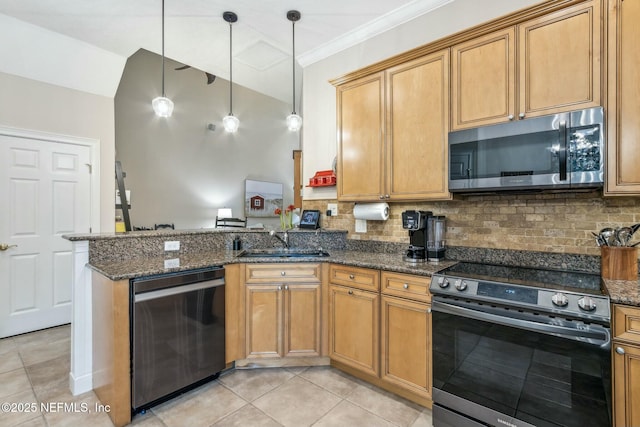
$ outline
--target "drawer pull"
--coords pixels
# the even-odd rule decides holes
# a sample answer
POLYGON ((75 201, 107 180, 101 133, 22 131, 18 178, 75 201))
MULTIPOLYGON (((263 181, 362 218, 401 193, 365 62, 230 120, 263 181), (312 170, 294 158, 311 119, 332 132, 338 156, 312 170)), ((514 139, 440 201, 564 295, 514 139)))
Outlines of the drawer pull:
POLYGON ((624 355, 625 353, 625 352, 624 348, 618 346, 615 350, 617 354, 624 355))
POLYGON ((286 274, 286 272, 285 271, 281 271, 281 276, 285 276, 286 274))
POLYGON ((277 288, 279 292, 280 291, 282 290, 282 286, 279 285, 277 288))
POLYGON ((403 286, 404 289, 408 289, 409 287, 410 286, 406 283, 404 283, 403 286))
POLYGON ((355 277, 353 274, 350 274, 349 277, 349 279, 353 280, 355 277))
POLYGON ((285 290, 289 290, 289 289, 288 285, 285 285, 284 288, 285 290))
POLYGON ((348 293, 349 295, 353 295, 353 291, 351 290, 349 290, 348 293))

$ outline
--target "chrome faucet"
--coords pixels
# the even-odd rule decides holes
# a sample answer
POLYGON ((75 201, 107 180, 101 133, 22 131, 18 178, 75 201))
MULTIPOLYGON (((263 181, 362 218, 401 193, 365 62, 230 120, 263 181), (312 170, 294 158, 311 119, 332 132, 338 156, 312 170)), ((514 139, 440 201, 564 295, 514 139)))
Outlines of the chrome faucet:
POLYGON ((277 234, 275 230, 271 230, 269 234, 282 242, 285 249, 289 249, 289 237, 288 232, 286 229, 283 233, 283 237, 281 237, 277 234))

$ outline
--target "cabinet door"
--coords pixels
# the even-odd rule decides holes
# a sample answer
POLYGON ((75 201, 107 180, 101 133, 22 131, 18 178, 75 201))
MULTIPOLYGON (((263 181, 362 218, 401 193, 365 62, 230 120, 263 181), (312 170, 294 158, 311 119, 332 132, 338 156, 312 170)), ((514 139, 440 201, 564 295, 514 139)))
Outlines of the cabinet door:
POLYGON ((519 113, 531 117, 578 109, 595 107, 601 104, 600 64, 601 40, 601 0, 593 0, 524 23, 519 26, 518 50, 519 62, 519 113))
POLYGON ((508 121, 513 119, 515 114, 515 29, 510 27, 452 47, 451 51, 452 71, 451 93, 452 113, 452 130, 457 130, 508 121))
POLYGON ((384 73, 378 73, 344 85, 337 88, 337 123, 338 139, 337 192, 338 199, 344 201, 378 200, 383 193, 383 181, 384 119, 384 73))
POLYGON ((448 49, 387 69, 386 74, 387 99, 386 104, 387 121, 386 154, 386 184, 385 199, 404 200, 451 199, 448 189, 448 158, 447 141, 449 125, 449 53, 448 49))
POLYGON ((329 355, 333 359, 369 375, 378 376, 379 372, 379 294, 346 287, 331 285, 330 289, 329 302, 330 306, 329 331, 329 355))
POLYGON ((246 358, 282 357, 282 331, 283 327, 282 290, 282 285, 246 285, 246 358))
POLYGON ((382 357, 381 378, 385 381, 415 393, 423 398, 431 399, 431 317, 428 304, 415 302, 395 297, 383 296, 381 301, 381 347, 382 357))
POLYGON ((320 284, 307 284, 303 285, 287 284, 284 288, 284 306, 285 312, 284 319, 285 323, 284 330, 284 353, 285 357, 298 356, 320 356, 321 342, 320 338, 321 328, 320 324, 321 320, 321 289, 320 284))
POLYGON ((640 347, 629 345, 625 345, 614 342, 614 348, 612 353, 614 374, 614 427, 640 426, 640 347))
POLYGON ((640 50, 637 45, 640 38, 640 2, 636 1, 610 0, 608 11, 608 88, 607 121, 607 160, 606 195, 640 195, 640 149, 638 143, 640 139, 640 83, 640 50))

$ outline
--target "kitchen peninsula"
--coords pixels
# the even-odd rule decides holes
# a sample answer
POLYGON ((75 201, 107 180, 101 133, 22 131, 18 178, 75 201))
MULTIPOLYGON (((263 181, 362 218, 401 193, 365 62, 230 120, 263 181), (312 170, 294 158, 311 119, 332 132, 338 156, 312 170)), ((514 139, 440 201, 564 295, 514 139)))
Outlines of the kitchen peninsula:
MULTIPOLYGON (((368 331, 358 324, 358 340, 367 335, 362 344, 363 348, 377 348, 384 352, 386 320, 380 318, 380 298, 408 304, 402 309, 415 313, 423 313, 411 330, 430 330, 430 311, 429 276, 457 262, 448 260, 435 264, 426 263, 412 264, 402 260, 403 245, 386 242, 348 240, 344 231, 331 230, 290 232, 291 248, 321 248, 330 255, 322 258, 242 258, 230 248, 234 237, 239 235, 245 248, 278 248, 281 243, 263 231, 193 230, 66 236, 76 247, 76 278, 80 279, 74 286, 74 317, 72 325, 72 346, 71 389, 76 394, 94 388, 111 375, 118 378, 106 394, 97 392, 101 399, 117 403, 112 414, 115 425, 125 425, 130 421, 129 368, 129 280, 133 278, 196 269, 216 265, 225 266, 227 292, 226 297, 227 363, 236 361, 236 367, 249 365, 268 366, 275 361, 279 364, 331 364, 430 408, 430 355, 419 354, 415 364, 422 358, 427 375, 424 380, 412 378, 411 387, 401 387, 385 378, 384 358, 377 352, 369 354, 364 360, 355 360, 340 347, 340 342, 330 340, 330 336, 350 336, 347 330, 336 331, 336 325, 363 320, 330 312, 330 307, 354 301, 345 311, 373 316, 373 329, 368 331), (318 316, 318 341, 313 351, 292 352, 283 350, 282 331, 274 339, 274 348, 271 352, 252 351, 252 347, 266 344, 250 339, 252 328, 260 327, 261 322, 251 322, 251 290, 277 289, 277 283, 287 283, 289 287, 317 286, 318 316), (92 322, 96 314, 92 309, 99 291, 101 296, 109 321, 92 322), (109 346, 116 346, 119 359, 108 360, 109 369, 97 372, 95 363, 105 363, 98 356, 109 352, 109 346), (164 241, 180 241, 180 250, 164 252, 164 241), (299 280, 301 268, 313 275, 299 280), (290 276, 286 282, 278 276, 283 272, 290 276), (102 351, 96 355, 96 343, 102 351)), ((593 273, 599 272, 599 258, 585 255, 553 254, 457 247, 450 247, 447 254, 450 259, 500 264, 539 266, 560 269, 571 268, 593 273)), ((640 306, 640 287, 637 282, 605 281, 612 303, 640 306)), ((425 332, 424 342, 430 351, 430 339, 425 332)))

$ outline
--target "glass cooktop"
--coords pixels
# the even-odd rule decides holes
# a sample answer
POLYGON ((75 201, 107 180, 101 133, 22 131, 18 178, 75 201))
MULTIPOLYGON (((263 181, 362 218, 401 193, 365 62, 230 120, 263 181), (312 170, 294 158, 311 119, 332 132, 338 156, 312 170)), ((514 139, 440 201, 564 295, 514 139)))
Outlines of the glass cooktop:
POLYGON ((601 284, 601 279, 599 275, 581 272, 553 270, 525 267, 521 267, 465 262, 461 262, 439 272, 437 274, 451 277, 490 281, 541 288, 578 292, 583 294, 604 295, 601 284))

